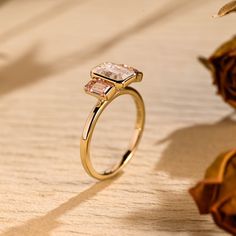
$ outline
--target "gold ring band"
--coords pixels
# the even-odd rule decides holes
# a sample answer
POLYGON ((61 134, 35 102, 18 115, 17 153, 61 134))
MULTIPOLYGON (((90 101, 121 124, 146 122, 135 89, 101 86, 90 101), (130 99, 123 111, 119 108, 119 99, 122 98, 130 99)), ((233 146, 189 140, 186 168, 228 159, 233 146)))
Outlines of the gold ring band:
POLYGON ((90 94, 95 96, 99 99, 97 103, 91 112, 86 122, 82 135, 80 145, 80 150, 81 160, 84 168, 89 175, 97 179, 102 180, 107 179, 116 175, 129 161, 132 157, 137 147, 142 135, 144 127, 145 117, 145 109, 143 100, 141 96, 135 89, 128 86, 130 83, 135 82, 141 81, 142 77, 142 73, 133 68, 118 64, 110 63, 104 63, 92 69, 91 75, 92 79, 85 87, 85 91, 90 94), (134 131, 128 149, 123 156, 120 162, 110 169, 106 170, 101 173, 96 171, 92 164, 90 157, 90 145, 94 130, 97 122, 101 114, 106 107, 115 99, 122 95, 130 95, 133 99, 135 103, 136 107, 136 122, 134 131))

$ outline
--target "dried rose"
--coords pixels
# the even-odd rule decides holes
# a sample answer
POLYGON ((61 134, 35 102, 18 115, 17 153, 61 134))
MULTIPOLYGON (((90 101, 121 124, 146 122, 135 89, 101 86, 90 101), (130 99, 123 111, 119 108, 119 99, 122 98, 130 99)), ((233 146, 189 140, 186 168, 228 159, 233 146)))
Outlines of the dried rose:
POLYGON ((201 57, 199 58, 200 62, 204 64, 212 73, 213 77, 213 83, 217 86, 218 90, 218 94, 222 96, 225 101, 235 108, 236 108, 236 35, 233 39, 225 43, 216 50, 212 56, 208 59, 201 57))
POLYGON ((197 205, 201 214, 212 214, 214 220, 216 224, 225 230, 236 236, 236 150, 234 150, 221 155, 215 160, 215 161, 207 170, 205 175, 205 179, 200 182, 194 187, 189 190, 197 205))

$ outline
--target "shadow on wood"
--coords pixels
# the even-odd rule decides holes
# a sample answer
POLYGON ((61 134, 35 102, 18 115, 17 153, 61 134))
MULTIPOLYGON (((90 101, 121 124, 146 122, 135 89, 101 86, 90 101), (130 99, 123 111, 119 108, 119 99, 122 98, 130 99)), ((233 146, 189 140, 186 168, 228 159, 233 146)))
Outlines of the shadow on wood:
POLYGON ((159 162, 157 163, 156 170, 159 171, 164 171, 168 173, 174 177, 196 179, 203 177, 204 171, 219 154, 228 150, 232 149, 236 147, 236 141, 235 137, 236 131, 236 124, 231 115, 224 118, 213 124, 204 124, 196 125, 177 130, 172 133, 167 137, 160 141, 156 143, 159 145, 167 142, 169 143, 167 147, 164 151, 159 162))
POLYGON ((0 7, 1 7, 6 4, 10 2, 12 0, 1 0, 0 3, 0 7))
MULTIPOLYGON (((73 53, 60 57, 54 61, 46 63, 41 63, 36 52, 40 51, 38 46, 33 46, 24 54, 0 69, 0 96, 19 88, 32 84, 53 74, 59 73, 78 66, 85 63, 89 60, 102 54, 127 38, 145 29, 150 26, 171 16, 179 10, 183 8, 185 9, 192 6, 193 2, 186 0, 174 4, 171 2, 165 5, 163 9, 158 9, 152 14, 151 14, 144 19, 138 22, 133 26, 122 31, 93 47, 86 48, 85 50, 73 52, 73 53)), ((55 9, 54 8, 50 10, 41 16, 36 17, 33 22, 27 22, 21 27, 0 36, 0 41, 24 31, 33 26, 39 24, 43 20, 44 22, 47 17, 52 18, 48 14, 52 11, 54 12, 53 17, 65 10, 63 7, 66 3, 64 2, 55 9)), ((74 4, 78 1, 73 1, 71 4, 74 4)), ((66 7, 72 7, 69 3, 66 7)))
MULTIPOLYGON (((47 22, 59 16, 64 13, 68 10, 71 9, 77 5, 88 1, 80 0, 72 0, 68 1, 62 0, 59 4, 55 5, 43 12, 29 19, 22 23, 16 25, 0 35, 0 43, 6 42, 7 41, 21 34, 22 34, 31 29, 33 29, 37 26, 47 22)), ((6 3, 11 0, 1 0, 0 3, 0 8, 2 4, 6 3)))
POLYGON ((133 212, 124 219, 124 224, 128 224, 132 227, 137 228, 145 233, 145 227, 148 227, 148 231, 156 231, 158 236, 158 232, 170 232, 166 235, 175 235, 202 236, 211 236, 216 235, 223 236, 222 230, 218 229, 211 220, 211 217, 207 216, 200 216, 197 212, 197 207, 193 204, 192 200, 188 194, 180 191, 181 190, 176 191, 168 190, 163 191, 157 190, 157 198, 159 203, 159 207, 151 208, 151 205, 144 207, 133 212))
POLYGON ((26 53, 14 60, 9 62, 2 66, 0 66, 0 96, 8 93, 14 90, 36 82, 47 76, 51 75, 53 72, 53 68, 49 65, 46 64, 39 61, 38 56, 39 47, 40 46, 36 45, 31 48, 26 53))
MULTIPOLYGON (((232 114, 224 118, 213 124, 204 124, 196 125, 180 129, 172 133, 164 139, 157 142, 157 146, 167 142, 167 147, 164 151, 161 158, 156 167, 156 171, 161 171, 170 175, 170 187, 174 185, 171 181, 175 181, 179 179, 199 179, 203 177, 205 170, 217 156, 221 153, 236 147, 236 142, 235 138, 236 130, 236 123, 233 118, 232 114)), ((175 191, 171 189, 167 189, 164 191, 157 190, 157 194, 159 205, 158 209, 149 207, 140 209, 127 216, 126 220, 134 227, 140 227, 141 230, 144 225, 148 225, 158 232, 163 231, 172 230, 172 232, 185 233, 194 236, 199 236, 224 235, 221 230, 216 227, 209 216, 200 216, 186 189, 175 191)))
POLYGON ((123 174, 120 174, 118 177, 97 183, 88 189, 82 192, 76 196, 71 198, 66 202, 46 214, 46 215, 32 219, 28 221, 24 224, 19 226, 13 227, 2 233, 0 236, 33 236, 31 235, 38 236, 49 236, 52 231, 62 224, 57 219, 62 216, 68 212, 78 207, 82 203, 89 200, 108 187, 123 174))

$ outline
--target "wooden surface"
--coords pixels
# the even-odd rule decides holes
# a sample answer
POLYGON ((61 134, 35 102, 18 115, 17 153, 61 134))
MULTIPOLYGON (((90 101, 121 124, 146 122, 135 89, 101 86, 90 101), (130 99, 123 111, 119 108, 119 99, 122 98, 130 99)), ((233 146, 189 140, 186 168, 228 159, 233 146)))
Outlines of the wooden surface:
MULTIPOLYGON (((0 236, 125 235, 171 235, 212 236, 226 234, 213 224, 210 216, 200 216, 186 189, 202 178, 205 169, 219 153, 236 146, 235 135, 236 127, 232 117, 232 110, 215 95, 215 88, 211 86, 210 74, 195 60, 198 55, 210 55, 217 46, 235 34, 235 15, 213 21, 211 17, 225 1, 221 0, 138 0, 119 1, 99 0, 62 0, 58 1, 2 0, 0 4, 0 189, 0 236), (88 81, 90 68, 104 61, 111 61, 133 65, 144 72, 144 79, 142 83, 133 85, 142 93, 146 104, 147 116, 145 133, 138 151, 132 161, 120 177, 106 182, 98 182, 88 177, 81 166, 79 150, 79 141, 85 120, 96 99, 83 93, 83 86, 88 81)), ((111 158, 118 155, 126 143, 133 119, 132 103, 123 98, 112 105, 97 128, 93 147, 94 159, 100 168, 108 164, 111 158)))

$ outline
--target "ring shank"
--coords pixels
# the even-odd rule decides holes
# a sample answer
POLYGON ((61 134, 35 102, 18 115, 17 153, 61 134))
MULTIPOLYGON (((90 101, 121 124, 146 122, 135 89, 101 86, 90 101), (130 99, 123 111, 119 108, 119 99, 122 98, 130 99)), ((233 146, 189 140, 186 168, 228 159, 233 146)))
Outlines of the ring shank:
POLYGON ((87 120, 85 125, 80 143, 80 150, 81 160, 84 167, 87 173, 91 176, 97 179, 102 180, 107 179, 116 175, 129 161, 132 157, 137 147, 142 135, 145 121, 145 112, 144 103, 142 98, 140 94, 135 89, 130 87, 126 87, 126 88, 119 90, 110 100, 104 101, 99 100, 91 112, 87 120), (90 145, 94 129, 99 118, 101 114, 108 105, 116 98, 122 95, 127 95, 125 94, 131 95, 135 103, 136 109, 136 122, 134 131, 128 149, 123 156, 120 162, 112 168, 101 173, 97 172, 94 168, 91 162, 90 155, 90 145))

